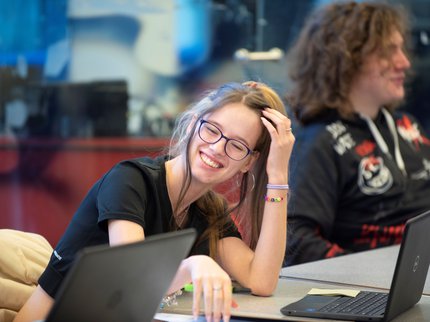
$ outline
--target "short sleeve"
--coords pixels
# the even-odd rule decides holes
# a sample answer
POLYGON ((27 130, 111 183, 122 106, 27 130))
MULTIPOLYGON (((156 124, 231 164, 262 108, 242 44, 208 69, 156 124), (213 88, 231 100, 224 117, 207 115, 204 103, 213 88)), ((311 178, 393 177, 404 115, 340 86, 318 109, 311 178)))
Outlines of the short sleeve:
POLYGON ((221 238, 234 237, 238 237, 236 238, 242 239, 242 237, 238 229, 233 221, 234 220, 229 220, 223 227, 221 238))
POLYGON ((148 184, 144 179, 140 170, 131 163, 120 163, 109 172, 105 176, 100 184, 96 202, 99 214, 98 222, 102 227, 107 228, 107 220, 114 219, 120 219, 132 221, 140 225, 145 229, 145 223, 144 214, 150 197, 148 184))

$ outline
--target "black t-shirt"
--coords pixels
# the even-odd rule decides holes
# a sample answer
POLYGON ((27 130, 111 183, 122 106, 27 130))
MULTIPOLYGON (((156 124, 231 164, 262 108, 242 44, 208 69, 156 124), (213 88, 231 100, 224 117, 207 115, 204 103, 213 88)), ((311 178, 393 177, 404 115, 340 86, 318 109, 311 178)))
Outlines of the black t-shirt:
MULTIPOLYGON (((120 162, 94 184, 75 213, 65 233, 60 240, 53 253, 46 269, 39 279, 39 284, 50 296, 54 298, 62 282, 72 265, 78 251, 86 247, 109 243, 107 224, 109 220, 118 219, 132 221, 142 226, 146 237, 172 230, 173 213, 166 185, 165 157, 160 157, 156 159, 151 159, 146 157, 120 162)), ((185 228, 195 228, 199 236, 206 230, 208 223, 204 213, 193 203, 189 209, 189 219, 185 228)), ((209 254, 208 240, 194 245, 191 254, 209 254)), ((235 226, 231 224, 226 226, 222 233, 223 237, 241 237, 235 226)))

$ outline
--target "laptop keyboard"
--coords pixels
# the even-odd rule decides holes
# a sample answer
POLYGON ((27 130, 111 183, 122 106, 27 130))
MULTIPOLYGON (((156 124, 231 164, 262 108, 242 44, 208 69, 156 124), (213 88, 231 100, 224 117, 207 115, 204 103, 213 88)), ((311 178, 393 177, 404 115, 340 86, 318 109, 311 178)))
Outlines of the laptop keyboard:
POLYGON ((365 292, 361 291, 355 298, 349 297, 341 297, 337 300, 325 306, 319 310, 320 312, 339 313, 353 314, 366 316, 369 315, 375 316, 376 315, 383 315, 386 305, 388 297, 388 294, 384 293, 374 292, 365 292))

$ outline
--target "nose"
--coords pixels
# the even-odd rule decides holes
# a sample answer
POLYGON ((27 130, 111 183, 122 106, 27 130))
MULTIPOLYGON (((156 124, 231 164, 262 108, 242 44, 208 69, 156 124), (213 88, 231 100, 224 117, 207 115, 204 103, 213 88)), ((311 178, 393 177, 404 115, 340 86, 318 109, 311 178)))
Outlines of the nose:
POLYGON ((404 51, 405 50, 399 50, 399 51, 396 56, 394 62, 395 62, 395 66, 396 68, 405 70, 410 68, 411 64, 409 59, 404 51))
POLYGON ((215 153, 219 155, 225 155, 225 147, 226 143, 227 143, 225 138, 221 138, 220 140, 214 143, 210 144, 210 149, 215 153))

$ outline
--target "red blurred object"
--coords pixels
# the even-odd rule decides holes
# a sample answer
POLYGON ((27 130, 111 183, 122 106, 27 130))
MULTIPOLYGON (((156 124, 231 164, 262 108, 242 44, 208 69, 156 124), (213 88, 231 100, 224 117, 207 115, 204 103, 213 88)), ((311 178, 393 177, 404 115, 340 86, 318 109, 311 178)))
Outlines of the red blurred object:
POLYGON ((168 139, 128 138, 107 138, 59 140, 55 139, 33 139, 21 141, 0 138, 0 228, 7 228, 38 233, 44 236, 51 244, 55 246, 80 203, 87 192, 96 181, 117 162, 126 159, 144 156, 154 156, 160 153, 168 144, 168 139))

